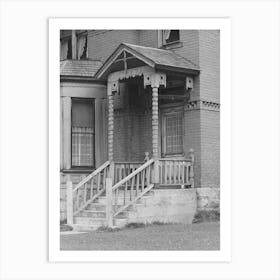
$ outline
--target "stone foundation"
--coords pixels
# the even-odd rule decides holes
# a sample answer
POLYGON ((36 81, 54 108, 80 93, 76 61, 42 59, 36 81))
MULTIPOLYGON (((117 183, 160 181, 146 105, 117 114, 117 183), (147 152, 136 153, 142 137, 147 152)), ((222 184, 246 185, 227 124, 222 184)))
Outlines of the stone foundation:
POLYGON ((197 199, 197 211, 211 211, 215 210, 216 211, 220 211, 220 188, 198 188, 196 189, 197 199))
POLYGON ((151 190, 152 194, 148 196, 144 196, 128 213, 128 223, 152 223, 156 222, 165 223, 178 223, 191 224, 193 220, 197 208, 196 193, 195 189, 161 189, 157 190, 151 190))

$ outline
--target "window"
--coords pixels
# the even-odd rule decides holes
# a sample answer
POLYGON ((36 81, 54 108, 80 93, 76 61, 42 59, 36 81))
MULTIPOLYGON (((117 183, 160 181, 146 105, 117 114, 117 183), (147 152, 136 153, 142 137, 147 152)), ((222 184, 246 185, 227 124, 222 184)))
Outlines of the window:
POLYGON ((180 34, 179 30, 164 30, 162 31, 162 35, 163 45, 164 45, 176 42, 179 42, 180 38, 180 34))
POLYGON ((61 38, 60 59, 60 60, 71 59, 87 59, 88 55, 88 50, 87 33, 83 31, 84 32, 75 32, 75 34, 70 34, 69 36, 69 30, 68 33, 66 33, 65 37, 61 38), (72 42, 72 35, 75 36, 74 42, 72 42))
POLYGON ((71 59, 72 59, 72 47, 71 38, 67 38, 69 39, 64 39, 61 43, 60 56, 60 60, 71 59))
POLYGON ((94 113, 95 113, 94 106, 94 99, 80 99, 72 98, 72 120, 71 129, 72 151, 72 167, 87 167, 94 168, 95 162, 95 130, 95 122, 94 113))
POLYGON ((87 35, 85 34, 83 34, 77 37, 77 58, 80 59, 87 59, 87 35))
POLYGON ((168 113, 163 115, 162 122, 162 146, 163 154, 165 155, 169 155, 182 154, 183 152, 183 113, 181 112, 171 112, 173 113, 168 113))

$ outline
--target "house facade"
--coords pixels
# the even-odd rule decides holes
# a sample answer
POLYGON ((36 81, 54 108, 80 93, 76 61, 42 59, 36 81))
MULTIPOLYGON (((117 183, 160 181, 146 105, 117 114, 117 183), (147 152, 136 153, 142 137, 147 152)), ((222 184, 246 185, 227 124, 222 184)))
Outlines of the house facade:
MULTIPOLYGON (((66 218, 75 224, 75 213, 85 211, 95 201, 105 199, 115 201, 103 211, 105 216, 117 217, 151 191, 164 189, 169 191, 158 196, 166 195, 165 199, 173 195, 184 201, 195 195, 196 205, 191 207, 197 209, 219 207, 220 171, 220 37, 219 30, 62 30, 61 35, 60 69, 61 93, 61 162, 60 166, 61 178, 61 220, 66 218), (122 200, 122 205, 116 210, 118 199, 122 200), (69 206, 67 195, 74 204, 69 206), (191 189, 191 195, 182 193, 191 189)), ((184 212, 185 207, 177 209, 184 212)))

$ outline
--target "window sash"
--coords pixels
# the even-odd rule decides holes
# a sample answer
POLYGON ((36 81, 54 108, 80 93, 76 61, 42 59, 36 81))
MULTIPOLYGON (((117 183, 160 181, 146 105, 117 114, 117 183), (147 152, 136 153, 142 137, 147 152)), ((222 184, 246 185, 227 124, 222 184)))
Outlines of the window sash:
POLYGON ((92 127, 72 127, 72 166, 77 166, 82 167, 84 166, 93 167, 94 163, 94 131, 92 127))
POLYGON ((94 168, 95 164, 95 136, 94 99, 84 99, 72 98, 71 137, 71 167, 81 167, 94 168), (87 107, 82 107, 85 105, 87 107))
POLYGON ((162 142, 163 148, 163 153, 164 155, 168 155, 183 154, 183 113, 181 112, 175 112, 177 113, 172 113, 164 115, 163 118, 162 142))

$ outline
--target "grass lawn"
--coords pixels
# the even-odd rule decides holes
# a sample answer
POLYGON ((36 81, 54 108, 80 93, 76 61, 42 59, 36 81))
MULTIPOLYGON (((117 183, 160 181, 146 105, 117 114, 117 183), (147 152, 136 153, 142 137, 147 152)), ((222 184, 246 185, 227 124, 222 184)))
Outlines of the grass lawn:
POLYGON ((177 224, 155 225, 151 225, 135 228, 125 228, 121 230, 113 231, 97 231, 78 234, 62 235, 61 234, 60 243, 61 250, 219 250, 220 246, 220 226, 219 222, 211 222, 207 223, 200 223, 187 225, 177 224))

